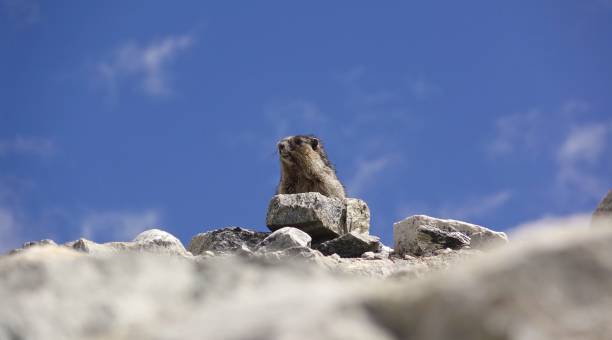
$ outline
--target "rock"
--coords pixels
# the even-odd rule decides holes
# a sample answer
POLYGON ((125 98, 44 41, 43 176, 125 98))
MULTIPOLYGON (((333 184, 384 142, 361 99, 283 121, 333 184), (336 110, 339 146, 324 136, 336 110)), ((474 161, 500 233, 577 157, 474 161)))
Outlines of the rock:
POLYGON ((416 247, 412 250, 415 255, 431 255, 434 251, 447 248, 454 249, 459 249, 470 245, 470 238, 459 232, 450 232, 428 225, 422 225, 416 228, 416 247))
POLYGON ((394 224, 394 249, 397 254, 401 255, 408 253, 417 255, 422 253, 423 242, 419 243, 418 235, 423 233, 423 229, 417 231, 418 228, 424 226, 428 228, 432 227, 448 233, 458 232, 466 236, 471 239, 473 237, 470 243, 470 247, 478 249, 485 249, 493 246, 507 243, 507 237, 505 233, 491 230, 484 227, 460 221, 440 219, 431 217, 424 215, 415 215, 394 224))
POLYGON ((311 243, 311 237, 306 233, 296 228, 288 227, 284 227, 273 232, 256 246, 262 251, 276 251, 294 247, 310 247, 311 243))
POLYGON ((361 256, 362 258, 367 259, 375 259, 375 253, 371 251, 368 251, 364 253, 361 256))
POLYGON ((369 251, 374 252, 380 251, 381 247, 380 239, 377 237, 366 235, 355 232, 351 232, 322 243, 314 247, 325 255, 331 255, 335 253, 344 258, 350 258, 359 257, 364 253, 369 251))
POLYGON ((93 255, 107 254, 127 252, 142 252, 162 254, 167 254, 185 256, 192 256, 185 249, 181 242, 174 236, 167 232, 157 229, 149 229, 136 236, 132 242, 110 242, 101 244, 82 238, 78 240, 66 243, 64 246, 75 250, 93 255))
POLYGON ((199 255, 208 250, 218 253, 225 254, 230 253, 242 248, 243 245, 250 249, 254 249, 259 243, 269 235, 269 233, 259 232, 249 230, 238 227, 227 228, 219 229, 199 234, 193 237, 188 246, 188 250, 194 255, 199 255))
POLYGON ((133 248, 142 251, 161 253, 165 253, 186 256, 191 255, 186 250, 180 240, 171 234, 162 230, 156 229, 151 229, 143 232, 136 236, 133 241, 133 248))
POLYGON ((612 191, 611 189, 598 205, 596 209, 593 214, 591 225, 595 227, 612 227, 612 191))
POLYGON ((280 195, 274 196, 269 205, 267 217, 267 226, 273 231, 288 226, 297 228, 307 233, 315 240, 326 240, 331 239, 343 234, 345 229, 344 218, 346 209, 345 204, 341 199, 327 197, 319 193, 312 192, 307 193, 280 195))
POLYGON ((346 209, 345 228, 345 233, 352 232, 354 231, 363 234, 368 234, 370 225, 370 212, 368 207, 365 201, 359 199, 351 198, 345 198, 346 209))
POLYGON ((420 280, 406 282, 385 290, 377 289, 380 294, 365 304, 379 326, 393 334, 396 339, 530 339, 534 340, 557 339, 612 339, 612 324, 609 319, 612 308, 612 230, 604 228, 585 233, 581 232, 546 231, 528 241, 509 245, 457 266, 435 276, 427 276, 420 280))
POLYGON ((14 254, 22 251, 28 248, 39 246, 57 246, 57 243, 50 239, 41 239, 43 240, 36 241, 32 241, 24 243, 21 248, 15 249, 9 252, 9 254, 14 254))

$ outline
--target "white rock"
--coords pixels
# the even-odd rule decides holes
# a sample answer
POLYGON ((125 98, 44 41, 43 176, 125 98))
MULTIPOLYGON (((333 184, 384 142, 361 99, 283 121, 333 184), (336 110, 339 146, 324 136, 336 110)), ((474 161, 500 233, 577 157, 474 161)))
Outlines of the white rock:
POLYGON ((345 233, 356 232, 362 234, 368 234, 370 225, 370 211, 368 206, 365 201, 359 199, 353 198, 346 198, 345 200, 346 210, 345 233))
POLYGON ((394 248, 396 253, 400 255, 407 253, 419 255, 422 253, 418 238, 420 233, 416 230, 422 226, 428 226, 437 228, 450 233, 455 232, 459 232, 468 237, 474 236, 477 241, 470 242, 470 247, 478 249, 483 249, 501 244, 506 244, 508 240, 506 234, 502 232, 497 232, 484 227, 469 223, 455 220, 444 219, 440 219, 424 215, 414 215, 402 221, 394 223, 394 248))
POLYGON ((273 232, 257 245, 259 251, 275 251, 282 250, 294 247, 310 247, 312 238, 305 232, 296 228, 290 227, 284 227, 273 232))

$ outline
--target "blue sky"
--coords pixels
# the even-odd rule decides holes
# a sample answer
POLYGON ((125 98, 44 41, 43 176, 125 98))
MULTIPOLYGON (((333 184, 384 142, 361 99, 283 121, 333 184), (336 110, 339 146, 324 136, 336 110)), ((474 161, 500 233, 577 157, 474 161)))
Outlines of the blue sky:
POLYGON ((0 250, 10 249, 27 240, 50 238, 63 242, 84 236, 96 241, 129 240, 141 230, 159 225, 187 243, 194 233, 232 225, 265 231, 266 208, 279 179, 279 164, 275 151, 276 140, 286 135, 312 133, 321 137, 350 195, 367 200, 372 212, 372 232, 392 244, 392 223, 418 213, 469 221, 500 230, 546 223, 583 223, 612 184, 612 4, 605 0, 469 1, 295 1, 226 2, 74 1, 0 0, 0 250))

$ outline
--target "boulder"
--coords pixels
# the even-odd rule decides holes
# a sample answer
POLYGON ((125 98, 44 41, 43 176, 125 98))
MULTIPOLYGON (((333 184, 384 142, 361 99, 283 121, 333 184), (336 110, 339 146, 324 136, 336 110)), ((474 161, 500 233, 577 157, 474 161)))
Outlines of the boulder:
POLYGON ((272 231, 288 226, 297 228, 307 233, 315 240, 327 239, 331 239, 343 234, 345 229, 343 217, 346 209, 344 201, 337 198, 330 198, 318 193, 307 193, 280 195, 274 196, 269 205, 267 217, 267 225, 272 231))
POLYGON ((310 247, 312 238, 308 234, 296 228, 288 227, 284 227, 273 232, 257 245, 259 251, 275 251, 282 250, 294 247, 310 247))
POLYGON ((270 234, 263 232, 258 232, 238 227, 229 227, 198 234, 192 238, 188 246, 188 250, 194 255, 199 255, 206 251, 211 251, 215 253, 231 253, 241 249, 245 246, 250 250, 255 249, 258 244, 270 234))
POLYGON ((611 189, 598 205, 596 209, 593 214, 591 225, 595 227, 612 227, 612 191, 611 189))
POLYGON ((325 255, 337 254, 341 257, 346 258, 354 258, 359 257, 366 252, 379 252, 381 248, 380 238, 354 232, 350 232, 328 241, 326 241, 316 246, 315 248, 325 255))
MULTIPOLYGON (((486 249, 497 245, 506 244, 508 241, 506 234, 502 232, 497 232, 484 227, 469 223, 455 220, 440 219, 424 215, 414 215, 402 221, 394 223, 394 248, 396 253, 400 255, 409 254, 413 254, 418 255, 423 253, 422 248, 430 248, 424 244, 425 239, 424 234, 427 235, 427 229, 431 235, 435 228, 447 234, 458 232, 468 237, 466 239, 453 234, 455 239, 462 238, 464 242, 473 237, 476 241, 469 242, 471 248, 480 249, 486 249), (425 227, 419 230, 419 227, 425 227)), ((432 245, 431 248, 436 248, 436 245, 432 245)))
POLYGON ((267 217, 267 225, 272 231, 288 226, 297 228, 309 234, 315 241, 320 242, 334 238, 352 231, 367 234, 369 230, 370 220, 370 213, 367 204, 362 200, 351 198, 343 199, 331 198, 315 192, 295 194, 283 194, 274 196, 269 205, 267 217))

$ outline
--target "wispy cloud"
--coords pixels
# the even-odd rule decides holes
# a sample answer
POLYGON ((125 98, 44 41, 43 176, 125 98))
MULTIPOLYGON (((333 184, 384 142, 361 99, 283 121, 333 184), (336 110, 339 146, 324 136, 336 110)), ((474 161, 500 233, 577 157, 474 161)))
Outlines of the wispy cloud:
POLYGON ((542 113, 537 109, 532 109, 524 113, 517 113, 502 117, 496 121, 496 132, 494 137, 491 142, 487 145, 487 151, 493 156, 507 155, 518 150, 536 151, 540 141, 542 124, 542 113))
POLYGON ((358 160, 356 166, 352 167, 356 170, 353 176, 347 183, 347 190, 350 196, 355 197, 359 197, 363 195, 364 191, 373 185, 378 177, 392 164, 394 156, 389 154, 375 158, 362 160, 358 160))
POLYGON ((147 229, 159 226, 161 220, 160 213, 154 210, 146 210, 142 211, 117 211, 93 212, 86 215, 81 222, 81 236, 98 242, 105 241, 128 241, 132 239, 139 233, 147 229))
POLYGON ((36 0, 2 0, 2 5, 10 16, 15 20, 18 26, 27 26, 35 24, 40 20, 41 14, 40 3, 36 0))
POLYGON ((404 218, 410 215, 419 214, 426 214, 441 218, 446 218, 464 220, 468 221, 475 218, 479 218, 487 216, 495 212, 501 208, 511 200, 513 195, 509 189, 479 196, 469 196, 465 198, 451 202, 447 201, 434 205, 425 205, 421 203, 402 204, 397 210, 398 214, 397 218, 404 218))
POLYGON ((609 124, 599 123, 593 123, 572 128, 571 130, 559 147, 557 154, 558 171, 557 176, 557 181, 561 188, 569 192, 581 192, 590 196, 593 198, 597 198, 601 195, 601 191, 606 189, 604 180, 599 177, 593 170, 602 159, 603 154, 610 146, 610 138, 608 138, 612 129, 609 124))
POLYGON ((104 82, 111 96, 116 97, 123 82, 136 83, 138 88, 148 95, 153 96, 163 96, 171 94, 172 90, 169 78, 169 67, 176 56, 186 51, 193 45, 194 39, 189 35, 181 35, 179 36, 168 36, 163 39, 150 42, 146 44, 140 44, 132 42, 124 44, 113 51, 107 60, 99 62, 96 68, 97 74, 104 82))
POLYGON ((56 147, 53 141, 47 138, 29 137, 18 136, 11 139, 0 140, 0 156, 3 156, 11 154, 27 155, 48 156, 52 155, 56 151, 56 147))

